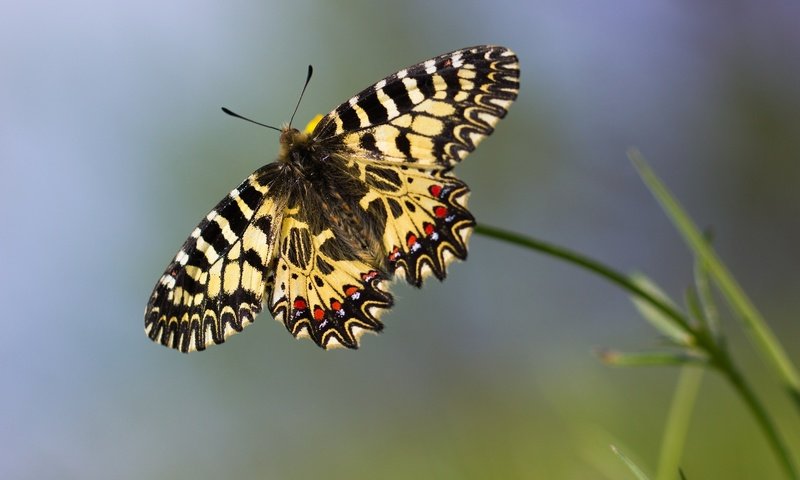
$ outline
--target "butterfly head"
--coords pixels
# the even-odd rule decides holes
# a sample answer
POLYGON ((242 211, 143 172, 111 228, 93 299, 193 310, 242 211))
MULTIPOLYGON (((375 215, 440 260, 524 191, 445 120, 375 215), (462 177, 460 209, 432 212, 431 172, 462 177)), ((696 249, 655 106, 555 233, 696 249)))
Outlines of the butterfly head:
POLYGON ((286 126, 281 129, 280 142, 280 148, 278 160, 281 163, 296 164, 302 161, 302 159, 307 157, 311 142, 311 138, 309 134, 289 126, 286 126))

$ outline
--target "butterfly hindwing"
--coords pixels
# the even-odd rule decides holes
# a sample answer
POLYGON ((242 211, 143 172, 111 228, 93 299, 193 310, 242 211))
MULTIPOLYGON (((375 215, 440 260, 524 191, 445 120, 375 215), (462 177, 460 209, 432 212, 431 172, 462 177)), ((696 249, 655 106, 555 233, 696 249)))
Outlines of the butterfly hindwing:
POLYGON ((279 221, 277 205, 269 196, 265 180, 270 175, 256 172, 230 193, 205 217, 179 251, 162 276, 151 295, 145 314, 145 330, 151 339, 184 352, 204 349, 209 345, 222 343, 230 335, 238 332, 251 323, 260 311, 275 239, 274 223, 279 221))
POLYGON ((287 212, 282 225, 273 277, 269 279, 268 296, 269 308, 276 320, 282 321, 294 336, 310 337, 323 348, 338 346, 357 348, 359 335, 365 331, 380 331, 383 325, 378 319, 384 309, 391 308, 393 301, 385 286, 386 276, 367 258, 363 258, 354 251, 350 245, 342 245, 329 227, 316 233, 300 211, 287 212))
POLYGON ((519 68, 516 56, 507 48, 496 46, 479 46, 448 53, 399 71, 363 91, 338 107, 321 120, 312 134, 321 144, 347 149, 355 156, 370 160, 418 165, 423 168, 448 168, 459 162, 493 131, 493 127, 507 113, 507 109, 516 97, 519 86, 519 68))
POLYGON ((466 184, 444 171, 401 168, 390 165, 366 164, 363 168, 362 179, 370 188, 361 201, 363 209, 385 212, 385 227, 381 240, 389 271, 403 275, 410 284, 420 287, 426 275, 432 274, 440 280, 445 278, 447 265, 455 259, 465 259, 467 254, 467 241, 475 222, 466 206, 469 190, 466 184), (381 204, 381 209, 370 208, 375 203, 381 204))

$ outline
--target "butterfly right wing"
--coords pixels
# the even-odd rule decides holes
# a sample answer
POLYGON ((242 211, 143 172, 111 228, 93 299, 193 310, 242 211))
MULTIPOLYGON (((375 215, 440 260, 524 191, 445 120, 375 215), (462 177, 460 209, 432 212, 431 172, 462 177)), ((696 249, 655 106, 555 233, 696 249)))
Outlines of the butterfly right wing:
POLYGON ((192 233, 168 267, 154 288, 145 312, 145 331, 152 340, 186 353, 224 342, 227 337, 238 332, 251 323, 261 310, 263 297, 272 262, 277 231, 280 225, 281 206, 269 192, 269 184, 276 174, 277 164, 270 164, 251 175, 227 196, 209 213, 192 233))
POLYGON ((372 164, 364 166, 362 180, 370 187, 367 194, 361 199, 361 206, 366 210, 381 212, 386 219, 381 240, 389 271, 402 275, 412 286, 421 287, 425 278, 432 274, 441 281, 446 277, 448 265, 455 259, 465 260, 467 253, 467 241, 476 222, 466 207, 469 191, 467 185, 446 171, 433 169, 401 168, 387 163, 382 165, 372 164))
POLYGON ((365 162, 392 163, 421 169, 449 169, 459 162, 490 134, 499 120, 505 116, 510 105, 516 99, 519 88, 519 65, 516 55, 504 46, 482 45, 444 54, 401 70, 374 84, 342 104, 319 121, 312 134, 315 140, 333 150, 359 158, 365 162))
POLYGON ((399 71, 361 92, 321 119, 311 135, 329 151, 342 158, 369 188, 360 205, 364 211, 380 212, 385 228, 382 235, 382 245, 387 258, 389 271, 403 275, 408 282, 418 287, 430 273, 443 280, 448 265, 454 258, 463 259, 467 256, 467 241, 475 222, 467 208, 468 188, 449 171, 490 134, 516 97, 519 89, 519 64, 513 52, 501 46, 481 45, 441 55, 399 71))
POLYGON ((378 212, 385 227, 381 239, 388 271, 402 275, 412 285, 421 286, 425 278, 431 274, 441 280, 445 277, 448 264, 467 255, 467 241, 475 222, 467 207, 468 187, 449 172, 488 136, 516 98, 519 88, 519 63, 513 51, 501 46, 481 45, 441 55, 399 71, 387 77, 353 97, 320 120, 311 136, 329 152, 342 158, 369 188, 360 205, 364 212, 378 212))

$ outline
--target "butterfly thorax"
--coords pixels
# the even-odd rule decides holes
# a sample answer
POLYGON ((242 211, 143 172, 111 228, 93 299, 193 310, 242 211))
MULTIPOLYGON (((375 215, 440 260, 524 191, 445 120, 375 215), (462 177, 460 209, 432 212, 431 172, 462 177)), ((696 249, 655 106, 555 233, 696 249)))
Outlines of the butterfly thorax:
POLYGON ((378 268, 382 268, 384 262, 378 259, 386 256, 380 240, 380 233, 383 229, 383 221, 364 209, 360 204, 369 189, 360 179, 357 168, 338 152, 328 149, 324 143, 317 141, 309 134, 290 127, 281 130, 279 155, 277 160, 279 172, 277 184, 283 188, 272 187, 273 192, 282 191, 289 211, 298 213, 291 215, 307 225, 311 235, 325 235, 324 231, 329 230, 335 240, 328 245, 336 251, 336 257, 369 259, 378 268))

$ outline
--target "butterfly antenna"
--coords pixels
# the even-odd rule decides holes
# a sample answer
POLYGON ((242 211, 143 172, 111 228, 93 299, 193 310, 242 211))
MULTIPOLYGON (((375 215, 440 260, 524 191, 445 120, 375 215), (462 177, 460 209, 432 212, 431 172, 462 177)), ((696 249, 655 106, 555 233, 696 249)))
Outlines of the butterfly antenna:
POLYGON ((279 128, 261 123, 248 118, 234 112, 225 107, 222 107, 222 111, 230 116, 238 118, 257 125, 278 131, 282 131, 279 128))
POLYGON ((313 69, 312 65, 308 65, 308 70, 307 77, 299 98, 293 113, 291 117, 289 122, 289 126, 291 127, 293 119, 298 109, 306 88, 309 83, 313 73, 313 69))

